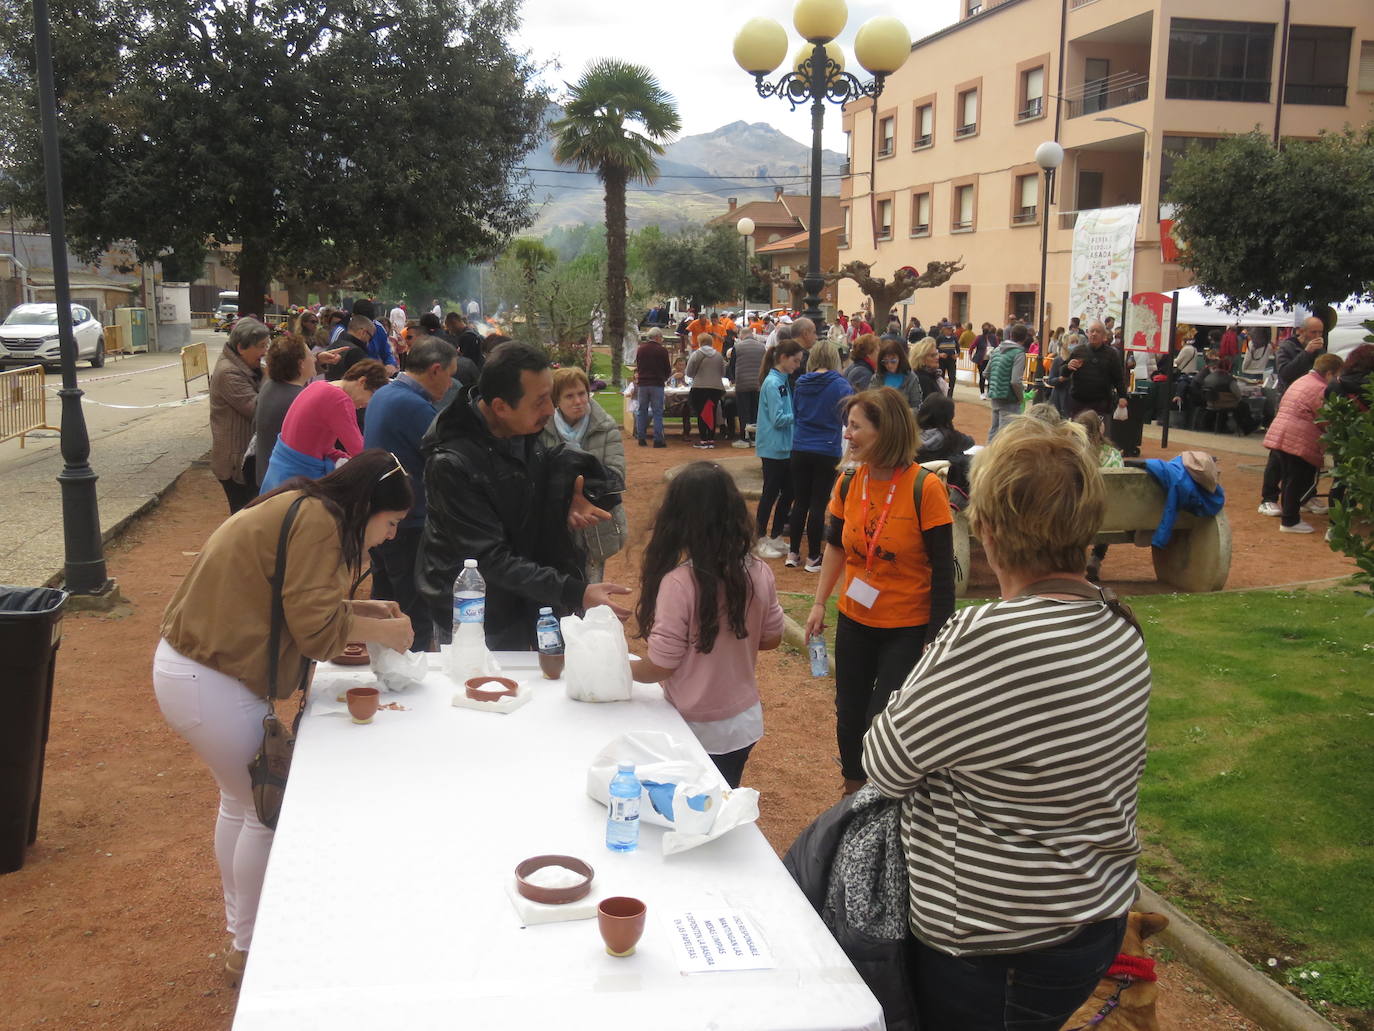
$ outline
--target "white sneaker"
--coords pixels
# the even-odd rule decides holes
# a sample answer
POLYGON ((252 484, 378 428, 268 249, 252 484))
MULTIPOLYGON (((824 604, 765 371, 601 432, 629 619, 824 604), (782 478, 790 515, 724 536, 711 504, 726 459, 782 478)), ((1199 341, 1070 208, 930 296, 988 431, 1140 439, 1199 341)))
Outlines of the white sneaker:
POLYGON ((1258 515, 1276 517, 1281 515, 1281 509, 1277 503, 1268 501, 1263 501, 1258 507, 1258 515))
POLYGON ((1315 528, 1309 524, 1301 521, 1291 526, 1279 525, 1280 532, 1288 533, 1307 534, 1315 533, 1315 528))
POLYGON ((747 449, 751 446, 748 441, 740 439, 733 442, 731 446, 738 449, 747 449))
POLYGON ((1325 540, 1328 544, 1332 541, 1333 531, 1333 527, 1328 527, 1325 533, 1325 540))
POLYGON ((788 541, 780 535, 770 539, 771 545, 779 550, 785 555, 789 550, 790 546, 788 541))
POLYGON ((1327 514, 1329 506, 1325 501, 1317 498, 1313 498, 1302 506, 1302 511, 1312 514, 1320 515, 1327 514))
POLYGON ((809 573, 817 573, 821 571, 822 561, 820 558, 808 558, 804 570, 809 573))
POLYGON ((760 538, 754 549, 756 555, 761 558, 766 559, 773 559, 784 557, 787 553, 786 548, 779 549, 773 545, 765 538, 760 538))
POLYGON ((789 568, 798 568, 801 564, 800 556, 796 553, 788 552, 785 561, 785 566, 789 568))

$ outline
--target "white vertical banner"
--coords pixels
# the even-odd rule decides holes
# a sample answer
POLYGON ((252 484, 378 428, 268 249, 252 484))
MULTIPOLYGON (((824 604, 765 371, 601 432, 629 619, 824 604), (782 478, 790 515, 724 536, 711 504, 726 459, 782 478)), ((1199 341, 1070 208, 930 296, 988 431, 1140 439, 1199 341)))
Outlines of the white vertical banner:
POLYGON ((1090 322, 1112 316, 1122 321, 1122 295, 1132 292, 1135 242, 1140 206, 1134 204, 1079 212, 1074 231, 1071 261, 1068 317, 1080 316, 1085 329, 1090 322))

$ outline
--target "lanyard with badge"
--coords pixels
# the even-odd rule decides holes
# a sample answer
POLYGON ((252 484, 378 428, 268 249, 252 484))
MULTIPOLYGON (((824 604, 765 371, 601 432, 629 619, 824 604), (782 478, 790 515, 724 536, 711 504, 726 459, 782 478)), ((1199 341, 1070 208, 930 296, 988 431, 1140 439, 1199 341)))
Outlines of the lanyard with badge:
MULTIPOLYGON (((869 469, 865 469, 861 498, 864 510, 862 529, 866 549, 865 576, 871 576, 873 563, 880 538, 890 515, 899 480, 904 470, 894 470, 887 495, 871 536, 867 529, 869 469)), ((880 591, 861 577, 855 576, 850 581, 844 593, 847 597, 866 608, 871 608, 878 598, 880 591)))

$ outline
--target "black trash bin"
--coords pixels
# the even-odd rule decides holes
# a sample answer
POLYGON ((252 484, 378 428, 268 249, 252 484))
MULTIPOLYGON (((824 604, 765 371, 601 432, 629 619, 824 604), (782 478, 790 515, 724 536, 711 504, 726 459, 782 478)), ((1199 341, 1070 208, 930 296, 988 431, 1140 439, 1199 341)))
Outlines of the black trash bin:
POLYGON ((1127 418, 1123 420, 1112 418, 1108 420, 1110 439, 1124 457, 1135 457, 1140 454, 1143 435, 1143 425, 1151 406, 1152 392, 1148 389, 1127 394, 1127 418))
POLYGON ((44 759, 50 719, 55 657, 61 638, 61 620, 68 593, 58 589, 0 586, 0 696, 7 716, 0 723, 0 874, 16 871, 23 866, 25 849, 36 840, 44 759))

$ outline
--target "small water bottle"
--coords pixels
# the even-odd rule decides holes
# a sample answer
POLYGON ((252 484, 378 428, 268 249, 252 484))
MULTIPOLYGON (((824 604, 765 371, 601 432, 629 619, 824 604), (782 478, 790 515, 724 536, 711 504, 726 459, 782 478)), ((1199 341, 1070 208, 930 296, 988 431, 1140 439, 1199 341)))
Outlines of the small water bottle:
POLYGON ((485 582, 478 569, 477 560, 469 558, 464 561, 464 566, 455 582, 453 593, 453 632, 450 656, 450 674, 455 680, 463 681, 485 673, 486 651, 484 630, 485 582))
POLYGON ((810 638, 807 646, 812 676, 818 678, 828 677, 829 669, 826 644, 823 635, 816 635, 810 638))
POLYGON ((609 785, 609 808, 606 835, 607 849, 620 852, 634 851, 638 847, 641 785, 635 774, 633 763, 621 761, 618 765, 618 771, 609 785))
POLYGON ((536 625, 536 639, 541 671, 546 679, 555 680, 561 676, 564 668, 564 643, 558 619, 554 615, 551 607, 541 607, 536 625))

